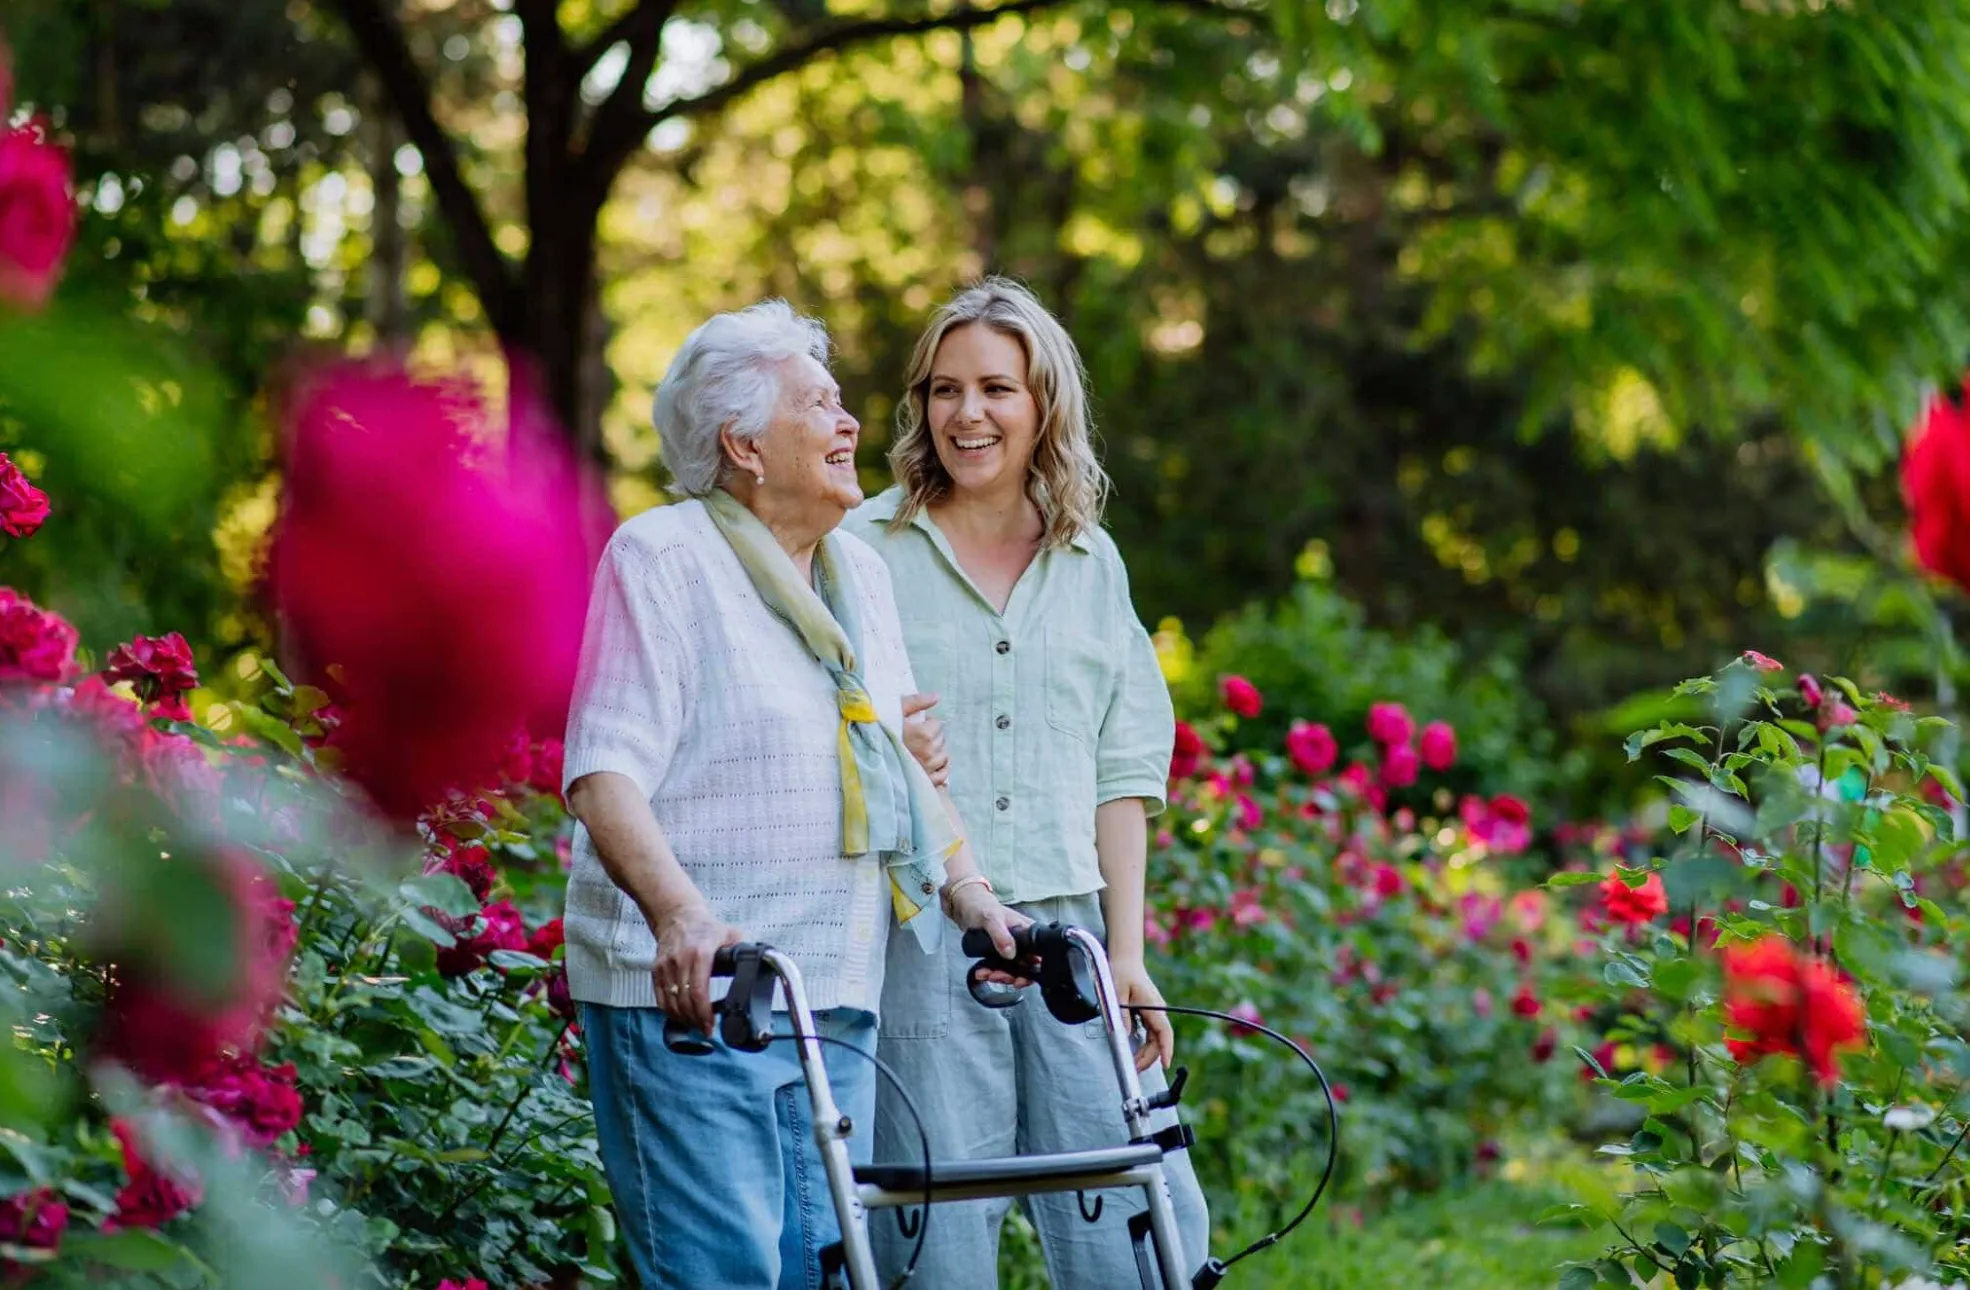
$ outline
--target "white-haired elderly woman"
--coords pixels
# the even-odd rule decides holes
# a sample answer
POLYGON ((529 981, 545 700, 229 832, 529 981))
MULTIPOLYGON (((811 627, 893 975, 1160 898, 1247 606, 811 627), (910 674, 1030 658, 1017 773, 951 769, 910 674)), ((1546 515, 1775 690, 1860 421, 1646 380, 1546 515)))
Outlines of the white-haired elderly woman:
MULTIPOLYGON (((770 942, 798 962, 824 1033, 872 1049, 891 929, 932 950, 943 918, 987 930, 1010 953, 1008 926, 1022 923, 976 882, 953 815, 902 743, 902 697, 914 689, 885 564, 863 542, 834 530, 862 495, 854 462, 859 430, 827 368, 828 340, 821 325, 773 300, 706 321, 682 345, 656 395, 653 416, 680 501, 626 521, 612 537, 597 575, 565 746, 567 799, 578 822, 565 919, 568 982, 582 1014, 601 1156, 638 1274, 644 1286, 804 1287, 815 1283, 819 1250, 839 1238, 792 1045, 695 1057, 672 1053, 661 1040, 666 1014, 712 1034, 713 952, 740 939, 770 942)), ((837 1095, 857 1126, 873 1126, 873 1069, 852 1057, 831 1064, 837 1095)), ((866 1162, 871 1133, 850 1140, 866 1162)))
MULTIPOLYGON (((945 776, 983 873, 973 880, 1033 919, 1080 924, 1103 935, 1124 1003, 1162 1004, 1144 963, 1144 906, 1148 816, 1163 808, 1174 733, 1172 706, 1149 638, 1132 608, 1126 568, 1100 521, 1108 481, 1093 451, 1081 360, 1065 329, 1028 290, 1008 280, 991 279, 959 293, 935 315, 913 353, 890 459, 898 484, 862 506, 846 525, 879 551, 893 575, 915 679, 924 691, 909 707, 940 703, 942 733, 920 717, 909 741, 935 778, 945 776)), ((950 945, 941 972, 893 970, 909 951, 895 939, 881 1011, 881 1051, 918 1101, 938 1157, 988 1157, 1113 1146, 1127 1140, 1109 1058, 1099 1032, 1061 1026, 1036 1005, 1000 1011, 971 1006, 963 986, 964 956, 950 945)), ((1126 1220, 1143 1206, 1138 1192, 1112 1192, 1092 1225, 1070 1194, 1027 1199, 1055 1287, 1109 1287, 1138 1284, 1126 1220)), ((943 1206, 928 1230, 917 1279, 936 1290, 994 1288, 1004 1199, 943 1206)), ((1168 1158, 1171 1192, 1190 1267, 1207 1257, 1209 1215, 1186 1154, 1168 1158)), ((1164 1013, 1139 1013, 1146 1037, 1137 1055, 1146 1088, 1159 1089, 1175 1043, 1164 1013)), ((915 1130, 885 1089, 878 1096, 877 1153, 905 1158, 915 1130)), ((892 1224, 872 1224, 880 1266, 893 1273, 909 1249, 892 1224)))

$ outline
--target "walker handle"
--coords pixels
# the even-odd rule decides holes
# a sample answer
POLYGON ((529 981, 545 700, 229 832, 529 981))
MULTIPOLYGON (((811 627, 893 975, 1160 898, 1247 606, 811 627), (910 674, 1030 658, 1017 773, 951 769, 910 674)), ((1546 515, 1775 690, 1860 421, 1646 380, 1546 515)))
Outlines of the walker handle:
MULTIPOLYGON (((736 987, 712 1005, 730 1046, 753 1049, 754 1028, 749 1024, 750 1014, 759 1010, 753 1006, 763 990, 766 1014, 770 1015, 773 977, 768 970, 750 990, 742 991, 736 987)), ((716 1051, 716 1045, 702 1031, 666 1014, 662 1041, 671 1051, 688 1056, 704 1056, 716 1051)), ((760 954, 766 947, 759 944, 742 942, 718 948, 714 953, 710 974, 714 977, 737 977, 743 965, 755 973, 762 965, 760 954)))

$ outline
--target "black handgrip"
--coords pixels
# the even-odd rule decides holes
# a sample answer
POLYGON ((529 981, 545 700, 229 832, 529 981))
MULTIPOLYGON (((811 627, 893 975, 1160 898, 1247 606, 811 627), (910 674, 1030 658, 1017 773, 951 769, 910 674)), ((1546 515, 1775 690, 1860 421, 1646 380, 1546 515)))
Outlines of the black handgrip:
MULTIPOLYGON (((965 931, 960 947, 966 956, 979 959, 1000 957, 988 931, 982 928, 976 928, 965 931)), ((1011 930, 1015 948, 1014 958, 1025 958, 1035 954, 1033 930, 1036 925, 1029 925, 1011 930)))
MULTIPOLYGON (((668 1049, 681 1055, 702 1056, 714 1052, 717 1046, 699 1029, 667 1014, 663 1030, 663 1042, 668 1049)), ((747 942, 718 948, 714 953, 710 973, 714 977, 730 977, 735 974, 743 952, 756 959, 760 947, 747 942)), ((721 1015, 727 1010, 725 999, 713 1003, 715 1014, 721 1015)))

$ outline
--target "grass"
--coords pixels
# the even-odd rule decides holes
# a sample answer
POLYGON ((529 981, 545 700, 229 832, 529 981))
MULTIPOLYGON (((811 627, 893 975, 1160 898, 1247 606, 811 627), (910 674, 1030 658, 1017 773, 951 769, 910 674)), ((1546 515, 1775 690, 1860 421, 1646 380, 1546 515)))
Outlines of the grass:
MULTIPOLYGON (((1321 1208, 1279 1245, 1251 1256, 1230 1270, 1224 1284, 1228 1290, 1392 1290, 1397 1287, 1420 1287, 1424 1290, 1555 1290, 1562 1262, 1596 1256, 1602 1244, 1598 1234, 1534 1223, 1538 1214, 1567 1197, 1549 1184, 1496 1180, 1459 1192, 1418 1201, 1355 1224, 1347 1207, 1321 1208)), ((1031 1230, 1016 1215, 1004 1234, 1001 1290, 1018 1290, 1047 1285, 1031 1230)), ((1214 1251, 1222 1258, 1233 1252, 1230 1248, 1214 1251)))
POLYGON ((1535 1216, 1565 1197, 1549 1187, 1496 1181, 1456 1194, 1433 1197, 1354 1225, 1339 1212, 1314 1218, 1274 1249, 1257 1254, 1232 1270, 1225 1283, 1246 1290, 1380 1290, 1414 1285, 1434 1290, 1550 1290, 1558 1284, 1560 1263, 1600 1253, 1600 1236, 1579 1229, 1537 1225, 1535 1216))

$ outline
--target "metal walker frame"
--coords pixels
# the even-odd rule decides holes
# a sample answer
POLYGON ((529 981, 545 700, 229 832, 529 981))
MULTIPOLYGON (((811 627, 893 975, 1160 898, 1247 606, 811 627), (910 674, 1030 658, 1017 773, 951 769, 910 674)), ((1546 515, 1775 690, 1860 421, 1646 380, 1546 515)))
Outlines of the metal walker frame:
MULTIPOLYGON (((1165 1153, 1190 1145, 1191 1133, 1181 1124, 1157 1133, 1151 1129, 1151 1112, 1177 1104, 1184 1082, 1181 1068, 1168 1091, 1144 1097, 1129 1039, 1130 1028, 1100 940, 1082 927, 1047 924, 1017 931, 1018 960, 1001 960, 981 932, 967 933, 964 949, 978 959, 967 976, 972 995, 984 1006, 1003 1007, 1019 1003, 1021 993, 993 993, 977 974, 991 967, 1032 976, 1031 960, 1040 960, 1039 981, 1050 1011, 1065 1022, 1102 1019, 1129 1139, 1127 1144, 1078 1152, 932 1163, 927 1180, 922 1163, 853 1165, 847 1142, 857 1128, 836 1103, 800 971, 789 957, 767 945, 742 943, 718 951, 712 974, 733 978, 729 992, 714 1005, 727 1046, 757 1053, 773 1041, 774 996, 783 989, 789 1022, 809 1095, 816 1138, 843 1239, 822 1252, 823 1285, 841 1290, 881 1290, 868 1230, 869 1212, 967 1200, 1071 1191, 1141 1188, 1148 1208, 1130 1219, 1130 1235, 1143 1290, 1175 1290, 1190 1284, 1163 1164, 1165 1153)), ((713 1046, 700 1033, 667 1022, 664 1041, 676 1052, 709 1053, 713 1046)))

